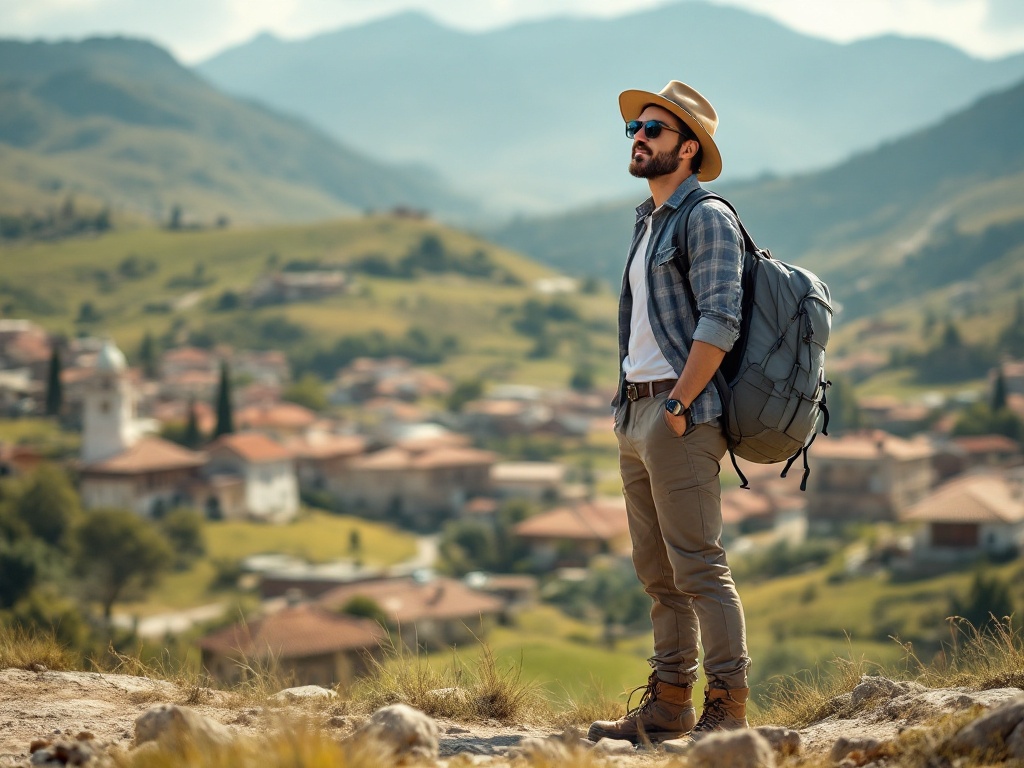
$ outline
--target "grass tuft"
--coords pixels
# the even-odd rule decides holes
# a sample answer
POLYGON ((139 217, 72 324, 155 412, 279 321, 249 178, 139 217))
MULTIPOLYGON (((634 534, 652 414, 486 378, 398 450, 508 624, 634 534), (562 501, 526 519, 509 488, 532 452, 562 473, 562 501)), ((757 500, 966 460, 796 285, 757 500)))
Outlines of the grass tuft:
POLYGON ((989 623, 980 628, 960 616, 947 619, 951 638, 932 662, 927 665, 918 659, 909 643, 903 645, 909 667, 917 668, 917 681, 929 687, 967 687, 978 690, 1008 687, 1024 688, 1024 638, 1019 627, 1015 626, 1012 617, 992 617, 989 623))
POLYGON ((824 672, 819 668, 799 674, 770 680, 762 705, 750 718, 752 725, 769 724, 801 728, 830 716, 846 712, 849 707, 843 696, 854 689, 869 668, 877 670, 877 666, 862 657, 851 658, 838 657, 832 660, 832 669, 824 672))
POLYGON ((78 668, 80 661, 77 655, 57 640, 53 632, 47 631, 30 631, 19 625, 8 626, 0 624, 0 668, 17 668, 29 670, 41 666, 49 670, 65 671, 78 668))

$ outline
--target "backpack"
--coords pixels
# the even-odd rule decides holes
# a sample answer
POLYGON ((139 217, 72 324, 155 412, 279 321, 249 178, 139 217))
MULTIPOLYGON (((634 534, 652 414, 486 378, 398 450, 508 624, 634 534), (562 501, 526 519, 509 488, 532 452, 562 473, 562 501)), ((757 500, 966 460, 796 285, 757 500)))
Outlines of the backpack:
MULTIPOLYGON (((824 373, 825 351, 831 328, 832 311, 829 287, 809 270, 774 259, 768 250, 759 249, 736 214, 744 241, 742 280, 743 293, 740 336, 713 379, 723 405, 723 428, 732 461, 744 489, 750 485, 737 464, 736 456, 761 465, 786 461, 781 477, 785 477, 795 460, 802 455, 804 471, 800 487, 804 491, 810 471, 806 453, 817 435, 820 416, 822 434, 827 434, 828 416, 825 393, 830 384, 824 373)), ((736 213, 730 202, 708 190, 698 189, 685 199, 675 240, 684 257, 680 265, 695 318, 700 316, 689 284, 689 257, 685 231, 694 206, 706 199, 720 200, 736 213)))

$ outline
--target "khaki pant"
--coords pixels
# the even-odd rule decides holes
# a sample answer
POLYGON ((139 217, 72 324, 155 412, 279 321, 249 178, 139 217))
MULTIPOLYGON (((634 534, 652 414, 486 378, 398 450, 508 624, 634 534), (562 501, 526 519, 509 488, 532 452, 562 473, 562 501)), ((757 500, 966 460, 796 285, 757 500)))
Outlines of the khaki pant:
POLYGON ((743 611, 721 542, 722 532, 720 462, 726 451, 726 442, 717 423, 693 426, 683 437, 676 437, 663 420, 665 394, 625 403, 618 411, 615 430, 619 446, 620 466, 637 575, 653 601, 654 656, 648 661, 666 683, 691 686, 697 679, 699 639, 704 649, 704 669, 710 685, 729 688, 747 688, 748 659, 743 611))

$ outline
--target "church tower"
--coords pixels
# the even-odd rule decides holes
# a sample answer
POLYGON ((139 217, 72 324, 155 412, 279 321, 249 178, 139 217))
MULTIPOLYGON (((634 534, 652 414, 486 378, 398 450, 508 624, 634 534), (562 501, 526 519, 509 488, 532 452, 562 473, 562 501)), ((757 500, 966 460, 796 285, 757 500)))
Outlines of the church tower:
POLYGON ((104 460, 120 454, 136 441, 135 418, 135 392, 127 374, 127 362, 125 356, 109 338, 104 343, 97 356, 96 368, 84 396, 83 431, 81 449, 81 458, 84 465, 104 460))

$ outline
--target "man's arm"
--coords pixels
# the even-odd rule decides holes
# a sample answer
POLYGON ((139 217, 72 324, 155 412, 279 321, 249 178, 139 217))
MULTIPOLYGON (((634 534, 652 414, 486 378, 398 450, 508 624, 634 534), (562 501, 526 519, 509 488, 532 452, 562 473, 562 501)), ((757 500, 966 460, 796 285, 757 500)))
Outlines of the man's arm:
MULTIPOLYGON (((687 407, 701 394, 713 377, 726 355, 725 351, 711 344, 694 340, 684 368, 669 397, 677 400, 687 407)), ((683 435, 688 425, 685 415, 675 416, 665 411, 666 422, 677 435, 683 435)))

